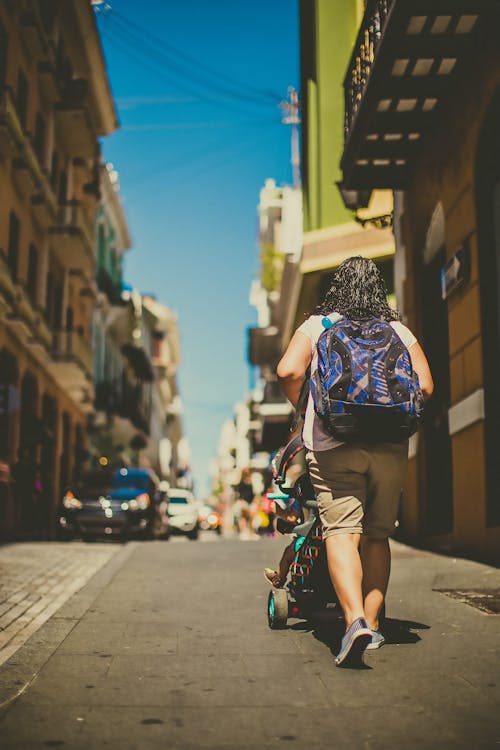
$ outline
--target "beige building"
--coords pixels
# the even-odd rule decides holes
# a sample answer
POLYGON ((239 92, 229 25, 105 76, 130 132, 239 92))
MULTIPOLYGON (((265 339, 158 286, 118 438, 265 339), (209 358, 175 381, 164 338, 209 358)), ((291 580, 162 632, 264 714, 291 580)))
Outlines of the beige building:
POLYGON ((182 403, 177 384, 177 371, 181 363, 180 340, 176 314, 169 308, 155 299, 145 296, 142 302, 144 311, 150 316, 152 328, 152 350, 151 361, 154 377, 152 385, 152 405, 147 445, 142 453, 142 460, 155 468, 159 476, 167 480, 171 486, 177 486, 180 478, 186 476, 190 468, 190 458, 186 460, 182 453, 183 430, 182 421, 182 403))
POLYGON ((0 456, 7 458, 16 481, 11 486, 10 497, 0 519, 1 531, 52 529, 60 491, 77 470, 86 453, 86 423, 94 398, 92 383, 91 315, 95 300, 95 222, 99 196, 99 136, 111 133, 118 125, 91 4, 85 0, 68 0, 64 3, 6 2, 0 3, 0 456), (33 486, 36 465, 40 475, 33 486), (22 453, 21 465, 15 464, 22 453))
POLYGON ((354 192, 386 187, 395 190, 396 280, 398 302, 410 327, 414 329, 428 356, 435 381, 435 394, 428 403, 419 435, 410 442, 410 476, 404 494, 401 522, 405 535, 439 548, 498 558, 500 546, 500 480, 498 452, 500 345, 500 52, 498 41, 500 6, 493 0, 436 0, 431 4, 421 1, 383 0, 368 5, 361 23, 345 81, 345 145, 342 161, 344 185, 354 192))

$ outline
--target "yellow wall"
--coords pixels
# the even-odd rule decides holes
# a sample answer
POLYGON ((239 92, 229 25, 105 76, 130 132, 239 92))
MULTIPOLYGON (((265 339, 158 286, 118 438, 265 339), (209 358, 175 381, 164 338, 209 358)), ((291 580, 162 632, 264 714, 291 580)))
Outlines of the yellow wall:
MULTIPOLYGON (((404 312, 410 327, 421 334, 421 312, 426 298, 420 280, 421 258, 433 209, 440 200, 444 208, 446 254, 449 259, 465 240, 470 240, 471 272, 469 282, 451 295, 448 301, 451 405, 456 403, 483 386, 480 297, 475 182, 476 155, 482 123, 496 88, 500 85, 500 67, 497 55, 483 51, 484 57, 471 64, 457 97, 449 102, 438 128, 426 142, 411 186, 406 195, 402 222, 403 240, 406 250, 406 280, 404 286, 404 312)), ((498 555, 500 544, 500 527, 486 528, 486 513, 484 447, 484 421, 479 421, 452 436, 454 526, 452 534, 438 538, 428 538, 429 542, 438 544, 449 543, 456 551, 465 550, 481 555, 498 555)), ((406 532, 413 536, 421 535, 423 530, 420 516, 425 505, 425 469, 421 449, 417 458, 411 460, 402 516, 406 532)))

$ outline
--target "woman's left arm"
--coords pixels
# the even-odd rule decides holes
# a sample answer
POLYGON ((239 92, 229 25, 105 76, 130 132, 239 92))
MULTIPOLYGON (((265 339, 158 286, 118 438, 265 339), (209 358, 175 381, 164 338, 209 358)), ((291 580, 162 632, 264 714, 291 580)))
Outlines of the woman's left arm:
POLYGON ((293 406, 296 407, 304 377, 312 358, 311 341, 305 334, 300 331, 296 331, 277 367, 277 375, 284 393, 293 406))
POLYGON ((434 388, 433 380, 428 361, 421 347, 418 343, 414 343, 408 350, 411 358, 412 366, 417 375, 418 375, 420 387, 425 401, 432 395, 434 388))

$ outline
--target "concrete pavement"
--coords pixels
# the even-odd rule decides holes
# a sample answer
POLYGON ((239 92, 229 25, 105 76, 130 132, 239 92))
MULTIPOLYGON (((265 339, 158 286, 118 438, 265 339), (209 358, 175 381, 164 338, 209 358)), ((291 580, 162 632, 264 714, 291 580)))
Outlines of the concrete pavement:
POLYGON ((329 748, 494 748, 500 746, 499 619, 433 589, 469 591, 500 589, 500 571, 492 567, 395 546, 392 581, 387 606, 387 646, 366 656, 367 670, 340 670, 332 661, 341 635, 341 622, 324 617, 312 624, 293 619, 285 631, 269 631, 266 620, 267 587, 260 570, 276 561, 286 541, 279 538, 244 544, 233 539, 211 544, 182 541, 134 543, 124 546, 82 590, 71 598, 0 670, 1 748, 65 747, 79 749, 218 748, 248 749, 273 747, 329 748))
POLYGON ((75 593, 81 589, 93 576, 118 550, 117 545, 99 544, 92 546, 81 543, 69 545, 62 543, 22 543, 0 546, 0 666, 24 643, 75 593))

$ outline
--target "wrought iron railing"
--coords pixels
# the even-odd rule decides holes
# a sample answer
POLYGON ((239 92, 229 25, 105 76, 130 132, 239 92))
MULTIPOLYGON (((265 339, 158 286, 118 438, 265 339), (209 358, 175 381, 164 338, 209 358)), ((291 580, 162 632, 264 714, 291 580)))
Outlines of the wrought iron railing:
POLYGON ((89 344, 78 331, 55 331, 53 339, 53 353, 56 360, 65 361, 77 361, 88 376, 92 373, 92 364, 93 358, 92 351, 89 344))
POLYGON ((376 56, 378 47, 392 6, 396 0, 369 0, 355 44, 344 83, 345 99, 345 122, 344 129, 345 141, 347 141, 355 118, 363 98, 364 93, 376 56))
POLYGON ((85 207, 82 201, 71 199, 59 204, 57 212, 57 225, 60 230, 65 230, 71 232, 78 230, 83 234, 87 242, 89 248, 93 247, 93 242, 94 232, 92 223, 89 218, 85 207))

